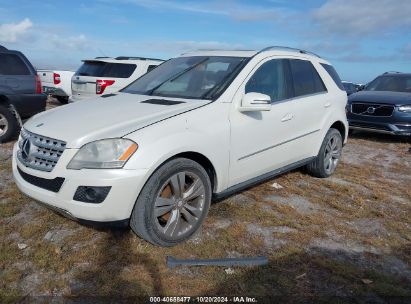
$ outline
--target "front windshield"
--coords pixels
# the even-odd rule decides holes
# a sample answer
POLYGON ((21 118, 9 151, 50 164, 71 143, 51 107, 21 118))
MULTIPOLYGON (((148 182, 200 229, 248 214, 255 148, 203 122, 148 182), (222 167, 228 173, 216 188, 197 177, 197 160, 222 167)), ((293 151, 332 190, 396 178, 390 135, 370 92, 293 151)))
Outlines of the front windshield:
POLYGON ((411 76, 399 75, 391 75, 389 76, 381 76, 377 78, 370 83, 365 87, 365 90, 370 91, 385 91, 402 92, 406 92, 411 93, 411 76))
POLYGON ((160 65, 155 69, 141 77, 122 91, 123 92, 135 94, 175 97, 198 99, 212 99, 223 91, 227 83, 236 76, 244 64, 247 58, 237 57, 209 56, 195 56, 193 57, 181 57, 170 60, 160 65))

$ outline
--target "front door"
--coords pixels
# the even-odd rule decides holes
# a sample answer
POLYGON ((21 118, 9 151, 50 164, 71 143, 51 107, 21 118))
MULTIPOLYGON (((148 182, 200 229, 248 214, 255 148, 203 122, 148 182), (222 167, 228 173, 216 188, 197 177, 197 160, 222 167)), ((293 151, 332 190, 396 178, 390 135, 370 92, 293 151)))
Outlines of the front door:
POLYGON ((269 172, 303 160, 314 155, 313 148, 319 140, 320 128, 325 110, 324 106, 326 95, 326 89, 311 62, 297 59, 282 59, 268 59, 260 63, 246 80, 236 93, 230 115, 231 135, 230 170, 229 174, 230 178, 229 187, 269 172), (238 109, 244 94, 253 92, 265 94, 271 96, 272 106, 270 111, 240 112, 238 109))

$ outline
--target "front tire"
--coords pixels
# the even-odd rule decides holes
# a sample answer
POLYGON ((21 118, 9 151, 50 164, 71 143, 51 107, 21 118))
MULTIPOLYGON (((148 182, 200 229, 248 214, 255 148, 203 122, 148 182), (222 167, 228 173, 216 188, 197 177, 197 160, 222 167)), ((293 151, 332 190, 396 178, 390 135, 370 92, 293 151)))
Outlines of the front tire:
POLYGON ((15 136, 16 136, 19 130, 19 124, 16 118, 10 110, 10 109, 2 105, 0 105, 0 143, 6 142, 15 136))
POLYGON ((170 247, 190 238, 199 228, 207 215, 211 200, 212 195, 210 178, 204 168, 197 163, 191 160, 183 158, 177 158, 171 160, 163 165, 153 173, 143 188, 136 202, 131 216, 130 223, 131 229, 140 237, 155 245, 170 247))
POLYGON ((334 128, 330 128, 325 137, 322 144, 318 155, 314 161, 307 166, 308 173, 316 177, 325 178, 331 176, 335 171, 341 157, 342 153, 342 137, 340 132, 334 128))

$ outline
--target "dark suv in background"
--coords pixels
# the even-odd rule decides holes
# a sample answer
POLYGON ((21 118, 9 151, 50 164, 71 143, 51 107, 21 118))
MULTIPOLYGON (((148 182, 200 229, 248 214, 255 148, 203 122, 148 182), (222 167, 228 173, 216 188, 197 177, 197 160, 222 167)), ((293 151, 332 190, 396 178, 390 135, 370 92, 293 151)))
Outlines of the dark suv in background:
POLYGON ((18 133, 22 119, 27 118, 45 110, 46 104, 46 95, 42 94, 41 82, 33 66, 23 54, 19 51, 9 50, 0 45, 0 143, 8 140, 18 133))
POLYGON ((361 130, 398 135, 404 135, 411 136, 411 73, 388 72, 379 76, 375 79, 365 86, 364 90, 353 94, 349 96, 347 107, 347 117, 350 125, 350 129, 361 130))

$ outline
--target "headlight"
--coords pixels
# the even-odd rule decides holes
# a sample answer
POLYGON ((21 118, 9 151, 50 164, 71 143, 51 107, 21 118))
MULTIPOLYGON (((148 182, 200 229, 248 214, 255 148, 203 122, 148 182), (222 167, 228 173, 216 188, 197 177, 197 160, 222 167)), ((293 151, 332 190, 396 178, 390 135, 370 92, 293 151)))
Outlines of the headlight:
POLYGON ((128 139, 116 138, 118 139, 105 139, 89 143, 80 148, 68 165, 66 169, 75 169, 77 170, 85 168, 92 169, 105 169, 122 168, 127 161, 134 153, 137 149, 139 145, 128 139))
POLYGON ((403 105, 405 106, 401 106, 397 109, 401 112, 404 112, 411 113, 411 105, 403 105))

